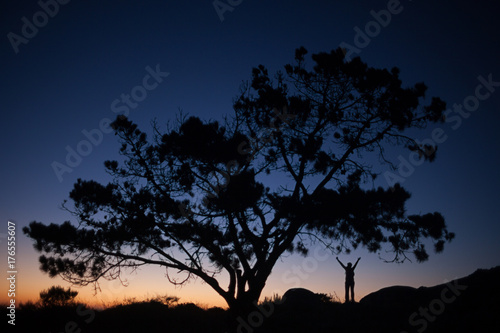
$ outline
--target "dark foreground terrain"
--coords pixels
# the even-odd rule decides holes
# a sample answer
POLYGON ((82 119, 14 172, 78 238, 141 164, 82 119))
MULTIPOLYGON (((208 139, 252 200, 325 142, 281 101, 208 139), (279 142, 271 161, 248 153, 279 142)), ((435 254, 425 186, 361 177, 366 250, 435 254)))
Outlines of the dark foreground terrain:
MULTIPOLYGON (((399 332, 500 332, 500 266, 487 270, 478 270, 469 276, 436 286, 416 288, 397 286, 385 288, 364 297, 359 303, 345 304, 324 301, 317 295, 304 289, 295 289, 288 292, 280 303, 264 303, 246 318, 240 318, 238 332, 244 333, 283 332, 399 332)), ((81 305, 72 307, 42 308, 34 306, 26 306, 17 310, 15 328, 9 325, 7 332, 98 333, 105 332, 167 332, 220 333, 228 331, 226 324, 227 313, 224 309, 215 308, 204 310, 193 304, 183 304, 175 306, 168 306, 158 302, 145 302, 113 307, 102 311, 88 309, 81 305)))

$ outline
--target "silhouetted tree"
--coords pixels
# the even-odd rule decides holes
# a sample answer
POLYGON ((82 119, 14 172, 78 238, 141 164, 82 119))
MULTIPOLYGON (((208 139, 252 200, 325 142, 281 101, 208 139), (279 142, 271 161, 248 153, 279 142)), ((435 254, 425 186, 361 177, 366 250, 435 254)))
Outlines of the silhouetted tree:
POLYGON ((195 117, 181 118, 178 125, 162 134, 156 125, 152 140, 126 117, 118 117, 113 126, 122 143, 123 162, 108 161, 104 164, 115 180, 106 185, 90 180, 78 180, 70 194, 75 206, 71 210, 78 219, 78 226, 69 223, 45 225, 34 221, 23 231, 35 241, 35 249, 48 254, 40 257, 41 269, 51 276, 59 275, 68 281, 82 285, 119 277, 124 267, 136 268, 145 265, 165 266, 171 283, 181 284, 193 277, 200 278, 224 298, 231 309, 244 312, 258 299, 277 260, 287 251, 306 253, 312 241, 320 241, 336 253, 361 246, 377 253, 385 243, 395 254, 393 261, 404 261, 411 252, 419 262, 428 258, 424 240, 433 241, 436 252, 441 251, 445 242, 453 238, 440 214, 406 215, 405 204, 411 195, 398 184, 388 189, 368 185, 376 175, 367 158, 376 155, 378 161, 392 165, 384 151, 385 147, 402 147, 429 161, 434 160, 436 147, 420 145, 405 133, 410 129, 421 128, 442 120, 445 103, 436 96, 423 106, 426 87, 422 82, 403 89, 397 67, 391 70, 370 68, 358 58, 347 63, 341 50, 313 55, 314 67, 307 70, 305 62, 306 49, 296 50, 296 64, 285 66, 285 73, 278 73, 273 80, 262 65, 254 69, 252 79, 234 103, 235 114, 222 125, 216 121, 205 122, 195 117), (168 274, 172 270, 186 273, 185 279, 177 280, 168 274), (224 273, 228 278, 228 286, 223 286, 217 278, 224 273), (272 185, 272 178, 283 180, 279 187, 272 185))
POLYGON ((40 292, 40 304, 45 307, 56 306, 66 306, 74 303, 74 298, 78 295, 78 291, 74 291, 69 288, 65 289, 60 286, 53 286, 48 289, 40 292))

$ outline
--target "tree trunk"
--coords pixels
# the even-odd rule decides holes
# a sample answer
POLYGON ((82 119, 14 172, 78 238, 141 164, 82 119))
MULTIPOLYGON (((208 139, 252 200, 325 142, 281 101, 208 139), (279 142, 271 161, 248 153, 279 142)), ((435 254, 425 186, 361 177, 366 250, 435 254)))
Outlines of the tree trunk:
POLYGON ((229 307, 228 314, 229 326, 231 330, 230 332, 243 333, 247 333, 253 332, 256 328, 261 326, 265 318, 264 317, 259 310, 258 303, 258 297, 251 297, 249 293, 245 293, 243 297, 235 300, 229 307))
POLYGON ((273 266, 271 262, 261 262, 256 270, 249 274, 245 274, 239 269, 235 270, 236 281, 235 282, 237 288, 234 299, 226 299, 229 307, 228 314, 229 326, 232 332, 242 333, 253 332, 264 323, 265 319, 272 315, 274 311, 274 305, 269 305, 265 307, 259 306, 258 301, 265 286, 266 281, 271 272, 273 266))
POLYGON ((264 321, 270 316, 271 316, 274 310, 274 306, 266 306, 268 307, 259 306, 258 301, 265 284, 253 277, 254 281, 248 281, 249 289, 245 291, 244 289, 238 291, 236 299, 229 304, 228 316, 231 332, 244 333, 254 332, 258 328, 263 325, 264 321))

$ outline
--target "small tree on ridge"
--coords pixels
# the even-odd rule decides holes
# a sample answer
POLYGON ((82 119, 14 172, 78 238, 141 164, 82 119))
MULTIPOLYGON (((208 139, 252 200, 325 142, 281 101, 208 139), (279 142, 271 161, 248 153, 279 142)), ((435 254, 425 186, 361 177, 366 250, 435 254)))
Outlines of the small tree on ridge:
POLYGON ((48 289, 40 292, 40 304, 45 307, 60 306, 66 306, 70 305, 74 303, 74 298, 78 295, 78 291, 74 291, 69 288, 65 289, 60 286, 53 286, 48 289))

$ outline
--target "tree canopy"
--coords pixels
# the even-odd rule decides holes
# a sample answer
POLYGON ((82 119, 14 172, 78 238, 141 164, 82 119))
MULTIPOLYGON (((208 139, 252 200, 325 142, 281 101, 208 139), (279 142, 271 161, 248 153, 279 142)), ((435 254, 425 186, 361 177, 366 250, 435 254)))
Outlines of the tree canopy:
POLYGON ((70 289, 70 288, 65 289, 60 286, 53 286, 48 289, 40 292, 40 304, 45 307, 61 306, 65 306, 70 305, 74 303, 74 299, 78 294, 78 292, 70 289))
POLYGON ((181 284, 193 277, 200 278, 221 295, 232 309, 245 307, 258 299, 277 260, 286 252, 306 253, 312 241, 319 241, 336 253, 362 246, 375 253, 385 249, 394 252, 393 261, 404 261, 412 254, 418 262, 428 260, 427 244, 432 244, 438 253, 455 234, 448 232, 443 216, 437 212, 408 216, 405 205, 411 194, 398 184, 390 188, 369 186, 377 174, 365 156, 376 156, 379 162, 394 166, 386 153, 387 148, 396 147, 417 153, 423 160, 432 161, 436 155, 436 147, 420 145, 408 134, 408 130, 421 129, 443 120, 444 102, 438 97, 426 98, 426 86, 423 82, 404 88, 397 67, 390 70, 370 67, 359 58, 347 61, 341 49, 312 55, 313 67, 307 65, 305 48, 299 48, 295 54, 295 62, 273 76, 261 65, 253 69, 251 82, 243 86, 234 103, 234 113, 223 122, 202 120, 197 117, 181 117, 179 123, 162 132, 157 125, 149 136, 126 117, 117 117, 113 127, 122 144, 122 161, 105 161, 105 167, 113 179, 107 184, 78 179, 69 195, 74 204, 69 208, 79 223, 46 224, 34 221, 23 231, 35 241, 35 249, 41 252, 41 269, 51 276, 59 275, 68 281, 82 285, 119 277, 123 268, 156 265, 164 267, 170 272, 185 272, 185 279, 178 280, 168 275, 171 283, 181 284), (272 186, 270 179, 287 179, 277 186, 272 186), (228 276, 228 285, 222 285, 218 276, 228 276))

